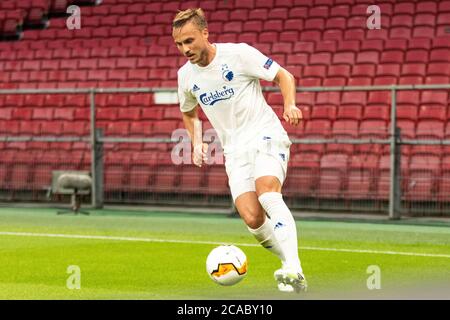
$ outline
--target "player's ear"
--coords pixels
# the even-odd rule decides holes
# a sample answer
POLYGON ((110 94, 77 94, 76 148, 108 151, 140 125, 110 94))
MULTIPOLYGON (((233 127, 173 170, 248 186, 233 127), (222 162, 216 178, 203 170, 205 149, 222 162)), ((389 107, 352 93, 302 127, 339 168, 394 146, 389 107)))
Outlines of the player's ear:
POLYGON ((209 35, 209 33, 208 28, 204 28, 202 31, 203 38, 206 40, 208 39, 209 35))

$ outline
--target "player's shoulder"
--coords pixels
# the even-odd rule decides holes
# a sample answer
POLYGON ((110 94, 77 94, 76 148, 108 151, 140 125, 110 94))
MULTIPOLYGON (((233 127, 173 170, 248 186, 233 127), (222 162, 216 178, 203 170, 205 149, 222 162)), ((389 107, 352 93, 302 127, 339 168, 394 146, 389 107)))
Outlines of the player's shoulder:
POLYGON ((238 43, 218 43, 215 45, 219 46, 220 49, 223 54, 233 54, 240 53, 251 47, 251 46, 246 43, 242 42, 238 43))
POLYGON ((188 74, 192 69, 192 67, 189 61, 188 61, 178 69, 177 73, 179 78, 182 77, 186 77, 188 74))

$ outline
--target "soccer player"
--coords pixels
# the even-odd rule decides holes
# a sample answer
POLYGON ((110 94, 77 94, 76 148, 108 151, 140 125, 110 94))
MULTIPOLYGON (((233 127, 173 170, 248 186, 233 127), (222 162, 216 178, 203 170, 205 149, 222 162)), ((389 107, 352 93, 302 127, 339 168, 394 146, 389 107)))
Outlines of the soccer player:
POLYGON ((199 167, 206 159, 208 145, 201 140, 195 129, 198 122, 198 106, 200 106, 216 131, 224 150, 225 164, 231 192, 236 208, 250 231, 262 246, 277 255, 282 263, 281 268, 274 272, 274 276, 278 283, 278 289, 283 292, 304 291, 307 286, 298 255, 297 230, 294 219, 281 194, 282 185, 285 180, 291 142, 276 114, 265 101, 259 79, 273 81, 279 85, 284 101, 283 119, 292 125, 297 126, 302 118, 302 114, 295 104, 295 79, 288 71, 253 47, 244 43, 209 43, 207 23, 202 8, 181 11, 174 17, 172 35, 177 48, 189 60, 178 70, 178 92, 183 121, 194 146, 193 161, 199 167))

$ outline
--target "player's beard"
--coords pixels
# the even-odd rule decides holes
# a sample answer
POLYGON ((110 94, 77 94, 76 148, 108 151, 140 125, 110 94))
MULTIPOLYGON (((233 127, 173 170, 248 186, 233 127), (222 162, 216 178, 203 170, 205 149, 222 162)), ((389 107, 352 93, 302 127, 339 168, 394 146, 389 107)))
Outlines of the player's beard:
POLYGON ((207 51, 206 49, 202 51, 198 54, 198 55, 197 59, 192 60, 191 63, 195 64, 199 64, 202 63, 204 65, 207 61, 207 51))

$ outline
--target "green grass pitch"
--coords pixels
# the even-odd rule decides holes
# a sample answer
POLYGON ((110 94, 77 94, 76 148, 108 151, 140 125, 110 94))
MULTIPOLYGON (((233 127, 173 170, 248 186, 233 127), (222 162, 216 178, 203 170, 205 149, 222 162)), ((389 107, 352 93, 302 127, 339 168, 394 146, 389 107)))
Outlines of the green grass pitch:
POLYGON ((450 298, 450 228, 446 226, 426 226, 401 224, 298 220, 300 255, 309 286, 308 292, 299 294, 278 293, 272 272, 279 267, 279 259, 258 245, 240 219, 217 215, 105 210, 94 210, 90 216, 56 215, 55 209, 34 209, 0 208, 0 299, 241 299, 333 299, 450 298), (219 243, 236 244, 247 254, 250 268, 245 279, 235 286, 223 287, 212 282, 206 273, 205 266, 206 256, 219 243), (71 264, 80 267, 80 289, 67 288, 68 268, 71 264), (368 290, 367 279, 373 275, 367 271, 369 266, 379 266, 381 289, 368 290))

